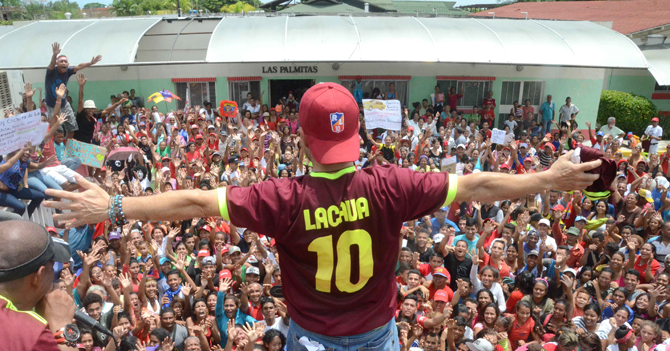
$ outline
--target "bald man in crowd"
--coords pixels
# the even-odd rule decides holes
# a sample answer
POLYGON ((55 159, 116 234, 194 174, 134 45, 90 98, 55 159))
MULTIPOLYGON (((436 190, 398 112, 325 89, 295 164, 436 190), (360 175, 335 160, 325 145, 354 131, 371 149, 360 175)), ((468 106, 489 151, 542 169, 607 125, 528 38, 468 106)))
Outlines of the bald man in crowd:
POLYGON ((76 351, 77 349, 57 342, 56 337, 68 323, 72 323, 75 307, 74 301, 65 291, 59 290, 51 291, 54 277, 54 262, 70 262, 70 250, 65 242, 50 237, 45 228, 27 220, 9 220, 0 223, 0 286, 0 327, 0 339, 2 343, 2 349, 17 351, 30 350, 50 351, 69 350, 76 351))

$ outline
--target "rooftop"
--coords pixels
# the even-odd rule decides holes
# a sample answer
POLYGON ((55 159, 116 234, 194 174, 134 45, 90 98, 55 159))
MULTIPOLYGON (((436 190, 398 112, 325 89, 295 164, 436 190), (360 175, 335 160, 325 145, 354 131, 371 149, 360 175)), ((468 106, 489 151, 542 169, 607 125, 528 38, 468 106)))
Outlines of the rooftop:
MULTIPOLYGON (((496 18, 526 18, 526 12, 529 19, 566 20, 602 22, 613 22, 612 29, 627 35, 670 24, 670 0, 622 0, 620 1, 571 1, 549 2, 520 2, 505 6, 498 7, 493 10, 496 18)), ((471 15, 477 17, 492 17, 488 12, 481 12, 471 15)))

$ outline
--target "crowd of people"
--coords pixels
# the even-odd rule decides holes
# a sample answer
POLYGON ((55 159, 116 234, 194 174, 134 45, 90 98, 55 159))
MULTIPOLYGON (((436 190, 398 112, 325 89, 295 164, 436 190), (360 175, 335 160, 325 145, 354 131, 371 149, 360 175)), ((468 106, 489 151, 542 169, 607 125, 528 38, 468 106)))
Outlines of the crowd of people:
MULTIPOLYGON (((615 180, 601 193, 550 190, 495 202, 458 201, 404 224, 397 234, 401 247, 396 265, 395 322, 402 350, 498 351, 529 350, 640 351, 663 350, 670 341, 670 215, 668 152, 658 155, 658 144, 664 133, 655 118, 645 132, 652 147, 644 153, 640 140, 617 128, 613 117, 593 136, 588 122, 588 136, 583 135, 574 120, 579 111, 567 97, 556 121, 551 94, 541 108, 539 124, 529 103, 514 107, 504 125, 510 136, 503 145, 490 142, 496 104, 492 93, 466 117, 455 106, 460 96, 454 88, 445 96, 437 86, 430 98, 404 111, 401 130, 366 130, 363 110, 359 110, 359 154, 356 170, 389 165, 422 173, 445 172, 444 161, 454 156, 458 177, 483 172, 518 174, 546 172, 562 154, 590 145, 617 164, 615 180), (632 154, 624 159, 621 145, 631 146, 632 154)), ((193 218, 179 221, 129 221, 120 225, 109 220, 70 228, 58 220, 47 232, 70 245, 71 261, 54 265, 53 289, 67 293, 78 308, 113 332, 114 337, 81 326, 76 348, 87 351, 120 350, 284 350, 291 320, 281 285, 293 272, 280 270, 279 259, 275 238, 233 224, 222 216, 193 218)), ((80 73, 76 76, 79 89, 77 112, 71 107, 66 90, 69 78, 101 58, 72 68, 55 43, 46 81, 46 98, 41 118, 50 125, 41 145, 30 145, 4 156, 0 166, 0 206, 30 215, 48 195, 46 189, 79 191, 76 171, 82 172, 81 160, 63 157, 68 138, 101 146, 111 151, 121 147, 134 147, 126 159, 108 160, 102 169, 84 169, 88 178, 112 196, 143 197, 189 189, 211 190, 228 186, 249 187, 254 184, 309 175, 313 167, 300 143, 299 99, 292 95, 271 108, 249 95, 237 116, 223 118, 211 103, 163 114, 131 93, 113 94, 111 103, 102 110, 85 97, 86 78, 80 73)), ((22 106, 23 112, 39 108, 32 100, 35 90, 27 83, 22 106)), ((330 207, 324 214, 314 213, 314 227, 334 225, 330 207)), ((320 350, 318 346, 301 344, 299 349, 320 350)), ((395 98, 394 90, 377 97, 395 98)))

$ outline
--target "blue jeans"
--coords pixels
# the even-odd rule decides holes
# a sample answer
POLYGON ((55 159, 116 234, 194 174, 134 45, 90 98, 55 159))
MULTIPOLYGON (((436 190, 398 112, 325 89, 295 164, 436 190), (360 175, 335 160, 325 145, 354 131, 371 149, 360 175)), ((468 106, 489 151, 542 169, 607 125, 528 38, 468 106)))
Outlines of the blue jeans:
MULTIPOLYGON (((552 120, 543 120, 542 123, 542 133, 544 134, 549 133, 551 132, 552 120)), ((544 137, 543 135, 541 136, 544 137)))
POLYGON ((82 160, 78 158, 68 158, 61 161, 60 162, 61 164, 74 171, 76 171, 78 167, 82 164, 82 160))
POLYGON ((397 327, 393 318, 390 322, 383 326, 365 333, 351 336, 333 337, 318 334, 305 330, 299 326, 291 319, 287 338, 286 351, 306 351, 307 349, 304 345, 300 344, 299 339, 304 336, 311 340, 322 344, 327 351, 399 351, 399 347, 397 327))
POLYGON ((48 176, 43 175, 40 171, 36 171, 28 173, 28 184, 30 188, 40 191, 44 193, 48 189, 62 190, 62 187, 54 180, 48 176))
POLYGON ((23 188, 20 190, 11 190, 8 192, 0 191, 0 206, 4 206, 13 208, 16 214, 23 215, 26 210, 26 205, 19 199, 29 199, 31 201, 27 208, 29 218, 34 211, 41 203, 45 199, 45 195, 43 192, 29 188, 23 188))

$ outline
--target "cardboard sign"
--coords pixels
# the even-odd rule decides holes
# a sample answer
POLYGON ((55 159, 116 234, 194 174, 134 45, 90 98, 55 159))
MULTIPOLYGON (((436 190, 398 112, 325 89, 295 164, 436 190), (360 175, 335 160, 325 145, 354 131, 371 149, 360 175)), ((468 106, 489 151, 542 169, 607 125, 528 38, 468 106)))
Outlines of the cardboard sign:
POLYGON ((499 144, 503 145, 505 142, 506 133, 504 130, 500 130, 496 128, 495 128, 490 132, 492 132, 491 137, 491 142, 495 144, 499 144))
POLYGON ((445 173, 455 174, 457 161, 457 157, 455 156, 450 156, 442 159, 441 164, 441 172, 447 172, 445 173))
POLYGON ((107 153, 107 149, 103 147, 74 140, 75 139, 70 139, 65 150, 64 158, 78 158, 82 160, 83 164, 100 169, 104 164, 105 157, 107 153))
POLYGON ((238 111, 238 107, 237 102, 233 101, 224 100, 220 102, 220 107, 219 114, 223 117, 229 117, 233 118, 237 116, 238 111))
POLYGON ((39 110, 34 110, 29 112, 0 120, 0 155, 4 155, 23 148, 26 143, 30 142, 34 145, 39 145, 42 141, 49 127, 48 123, 41 123, 41 114, 39 110))
POLYGON ((396 131, 400 131, 402 122, 401 107, 399 100, 380 100, 364 99, 363 102, 365 120, 367 129, 371 130, 375 128, 381 128, 396 131))

